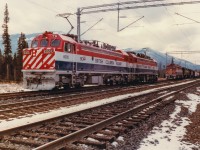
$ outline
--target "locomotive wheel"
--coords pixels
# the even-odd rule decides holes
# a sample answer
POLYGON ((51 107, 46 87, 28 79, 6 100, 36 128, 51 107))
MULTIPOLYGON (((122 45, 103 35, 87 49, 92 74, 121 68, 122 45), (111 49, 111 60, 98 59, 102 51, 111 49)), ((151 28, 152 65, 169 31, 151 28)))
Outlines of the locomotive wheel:
POLYGON ((112 87, 113 84, 113 80, 110 80, 110 84, 112 87))
POLYGON ((66 89, 69 89, 70 88, 69 84, 67 84, 63 86, 65 90, 66 89))

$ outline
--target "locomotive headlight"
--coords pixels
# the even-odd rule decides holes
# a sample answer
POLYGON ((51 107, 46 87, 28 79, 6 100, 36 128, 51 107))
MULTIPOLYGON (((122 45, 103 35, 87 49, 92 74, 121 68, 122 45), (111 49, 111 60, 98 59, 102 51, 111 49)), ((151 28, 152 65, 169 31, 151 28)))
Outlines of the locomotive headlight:
POLYGON ((25 55, 30 55, 31 53, 31 51, 29 50, 24 50, 23 53, 25 55))

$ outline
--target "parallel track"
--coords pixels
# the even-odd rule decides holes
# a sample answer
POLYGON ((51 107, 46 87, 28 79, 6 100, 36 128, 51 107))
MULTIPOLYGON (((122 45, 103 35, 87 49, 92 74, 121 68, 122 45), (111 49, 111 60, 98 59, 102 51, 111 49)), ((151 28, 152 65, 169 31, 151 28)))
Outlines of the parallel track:
MULTIPOLYGON (((156 84, 152 86, 144 86, 138 87, 134 86, 122 87, 123 88, 116 87, 108 89, 100 90, 99 89, 95 91, 79 93, 75 94, 71 94, 60 96, 53 97, 49 98, 43 98, 27 100, 22 100, 18 102, 16 102, 0 104, 0 120, 3 120, 12 118, 16 118, 22 116, 28 115, 41 112, 45 112, 51 110, 57 109, 62 107, 66 107, 87 102, 95 101, 100 99, 107 98, 119 95, 132 93, 142 91, 149 89, 158 87, 161 87, 161 84, 156 84)), ((164 85, 162 86, 167 85, 162 83, 162 84, 164 85)))
MULTIPOLYGON (((0 93, 0 101, 4 100, 13 99, 28 98, 32 97, 45 96, 58 95, 70 93, 78 93, 92 91, 99 90, 103 90, 117 88, 115 89, 119 88, 128 87, 127 85, 119 86, 120 85, 111 86, 107 86, 101 85, 103 86, 94 86, 78 88, 71 88, 64 90, 58 90, 42 91, 29 91, 23 92, 7 93, 0 93)), ((163 81, 159 81, 161 82, 154 83, 154 85, 162 83, 164 84, 165 83, 167 84, 173 81, 165 80, 163 81)), ((139 85, 134 85, 137 86, 142 86, 143 84, 137 84, 139 85)), ((148 85, 149 84, 144 84, 146 85, 148 85)))

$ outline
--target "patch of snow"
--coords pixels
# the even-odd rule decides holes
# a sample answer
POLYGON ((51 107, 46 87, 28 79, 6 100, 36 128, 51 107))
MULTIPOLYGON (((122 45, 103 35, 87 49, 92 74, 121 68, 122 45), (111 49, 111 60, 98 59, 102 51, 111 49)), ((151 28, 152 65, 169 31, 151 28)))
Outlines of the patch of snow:
POLYGON ((124 137, 120 136, 116 139, 119 141, 124 141, 124 137))
POLYGON ((23 88, 22 84, 10 83, 9 85, 8 83, 6 84, 2 83, 4 84, 0 84, 0 93, 6 93, 17 92, 30 91, 32 90, 25 89, 23 88))
POLYGON ((98 140, 88 137, 87 140, 94 142, 100 142, 98 140))
MULTIPOLYGON (((175 111, 170 115, 170 119, 168 120, 163 121, 160 126, 162 128, 154 127, 154 128, 147 138, 143 139, 140 146, 139 150, 185 150, 189 150, 195 147, 195 148, 199 148, 199 145, 195 145, 190 143, 181 141, 186 133, 186 131, 185 126, 189 125, 190 122, 188 117, 181 117, 178 115, 181 110, 181 106, 180 105, 176 105, 175 111)), ((176 101, 176 103, 181 104, 185 107, 191 112, 189 113, 195 112, 197 105, 200 104, 200 98, 198 95, 192 94, 187 94, 188 99, 190 100, 180 100, 176 101)))
POLYGON ((187 107, 190 113, 190 114, 196 111, 197 106, 200 102, 200 97, 198 95, 192 94, 187 94, 187 97, 190 99, 187 101, 178 101, 178 103, 182 103, 184 107, 187 107))
POLYGON ((79 147, 80 145, 83 150, 88 150, 88 145, 83 144, 79 144, 79 147))
POLYGON ((100 136, 104 136, 104 134, 98 133, 95 135, 100 136))
POLYGON ((164 94, 168 92, 169 91, 163 91, 159 93, 157 94, 164 94))
POLYGON ((111 143, 112 146, 117 147, 118 145, 119 144, 115 141, 111 143))
POLYGON ((25 39, 31 41, 36 37, 29 37, 31 38, 29 38, 25 39))
POLYGON ((197 87, 197 91, 200 92, 200 87, 197 87))
POLYGON ((175 96, 170 96, 166 98, 165 97, 164 101, 167 101, 173 98, 175 96))

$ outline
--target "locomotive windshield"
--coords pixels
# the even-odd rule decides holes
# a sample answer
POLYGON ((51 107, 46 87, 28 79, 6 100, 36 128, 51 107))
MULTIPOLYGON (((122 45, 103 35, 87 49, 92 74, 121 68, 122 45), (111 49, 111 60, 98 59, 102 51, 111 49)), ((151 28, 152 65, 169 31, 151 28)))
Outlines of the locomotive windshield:
POLYGON ((48 45, 48 40, 46 39, 42 39, 40 43, 40 46, 43 47, 47 47, 48 45))
POLYGON ((38 47, 38 40, 33 40, 32 45, 33 48, 38 47))
POLYGON ((60 44, 60 40, 58 39, 53 39, 51 42, 51 46, 54 47, 58 47, 60 44))

